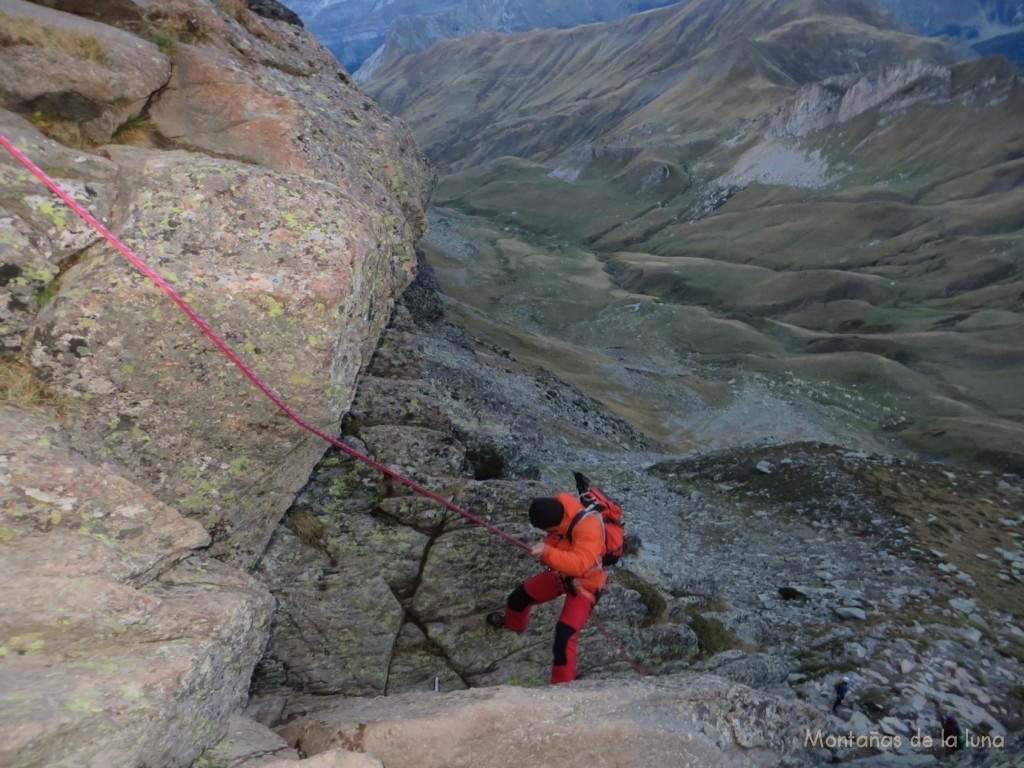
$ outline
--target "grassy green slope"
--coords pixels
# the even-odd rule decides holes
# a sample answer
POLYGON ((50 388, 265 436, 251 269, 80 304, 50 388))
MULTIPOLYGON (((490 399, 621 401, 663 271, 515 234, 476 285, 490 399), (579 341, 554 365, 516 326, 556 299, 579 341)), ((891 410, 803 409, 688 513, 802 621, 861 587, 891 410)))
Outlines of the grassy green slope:
POLYGON ((740 3, 712 4, 689 2, 610 25, 524 36, 455 41, 434 51, 436 67, 405 60, 404 75, 383 84, 443 172, 434 202, 456 216, 473 218, 485 234, 471 264, 449 260, 440 246, 433 253, 448 292, 464 303, 467 322, 538 363, 563 371, 665 442, 688 448, 674 402, 721 403, 721 384, 740 370, 781 384, 793 379, 841 388, 859 405, 849 427, 924 453, 1024 472, 1024 287, 1024 96, 1018 71, 1000 60, 975 60, 954 65, 948 84, 917 80, 849 119, 800 135, 769 135, 768 127, 802 85, 912 58, 948 63, 942 44, 887 30, 863 3, 740 3))

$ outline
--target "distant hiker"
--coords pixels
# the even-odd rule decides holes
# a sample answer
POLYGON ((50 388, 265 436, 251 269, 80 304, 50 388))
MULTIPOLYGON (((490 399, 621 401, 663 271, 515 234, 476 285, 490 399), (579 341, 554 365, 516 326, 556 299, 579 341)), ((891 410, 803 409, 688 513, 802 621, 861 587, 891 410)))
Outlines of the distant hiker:
POLYGON ((549 568, 531 577, 521 584, 508 596, 504 612, 494 612, 486 618, 491 626, 521 633, 527 627, 532 606, 551 601, 564 594, 565 599, 555 628, 551 680, 553 684, 575 680, 578 637, 607 582, 607 577, 602 562, 605 551, 604 527, 600 514, 586 510, 577 498, 567 492, 555 496, 534 499, 529 509, 529 519, 533 526, 547 532, 545 539, 531 548, 530 553, 549 568))
POLYGON ((959 750, 963 743, 964 737, 960 726, 955 717, 952 713, 946 713, 941 722, 941 742, 947 755, 951 754, 959 750))
POLYGON ((836 714, 839 706, 843 701, 849 690, 849 676, 844 676, 834 684, 835 699, 832 705, 832 713, 836 714))

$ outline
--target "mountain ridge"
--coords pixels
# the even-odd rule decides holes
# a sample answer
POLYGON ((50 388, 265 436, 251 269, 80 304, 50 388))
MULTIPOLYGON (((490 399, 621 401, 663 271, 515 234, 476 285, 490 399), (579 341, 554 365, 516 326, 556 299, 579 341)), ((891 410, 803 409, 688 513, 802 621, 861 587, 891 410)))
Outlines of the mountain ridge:
POLYGON ((533 0, 396 0, 384 4, 374 0, 352 0, 342 3, 325 2, 321 0, 294 0, 292 5, 312 31, 361 83, 382 60, 389 60, 408 52, 422 49, 439 39, 464 35, 476 31, 520 32, 539 27, 570 27, 578 24, 611 19, 653 7, 669 4, 672 0, 564 0, 556 4, 533 0))
MULTIPOLYGON (((382 5, 374 0, 353 0, 343 3, 326 0, 293 0, 292 6, 359 82, 369 79, 379 64, 422 49, 443 38, 463 36, 469 32, 485 30, 512 33, 545 26, 563 27, 608 20, 672 3, 662 0, 643 2, 612 0, 573 11, 564 4, 511 3, 501 0, 484 3, 453 0, 429 0, 415 3, 393 2, 382 5)), ((1024 49, 1021 45, 1024 11, 1019 0, 880 0, 875 7, 882 7, 909 31, 955 41, 963 55, 988 55, 1001 53, 1018 61, 1024 60, 1024 49)))
POLYGON ((829 3, 803 2, 799 8, 774 9, 761 15, 749 13, 749 2, 734 0, 713 7, 701 2, 682 3, 602 25, 592 25, 569 30, 544 30, 511 37, 485 33, 441 42, 427 52, 411 55, 380 71, 364 85, 387 107, 410 120, 435 164, 457 167, 508 154, 524 157, 550 157, 552 152, 516 146, 514 132, 521 132, 562 150, 569 144, 548 126, 541 134, 530 123, 562 123, 579 134, 583 123, 587 140, 613 142, 619 124, 649 123, 642 108, 649 104, 660 120, 679 132, 734 118, 752 119, 779 96, 761 93, 762 88, 790 89, 815 79, 807 68, 813 66, 825 76, 848 72, 857 60, 872 55, 875 62, 898 62, 910 57, 950 62, 956 57, 946 45, 871 24, 883 24, 885 20, 865 3, 854 4, 858 17, 835 11, 829 3), (824 55, 814 65, 787 60, 787 49, 807 51, 806 38, 823 33, 816 14, 850 21, 823 27, 834 38, 817 46, 824 55), (434 125, 430 118, 440 112, 430 105, 443 98, 453 99, 441 123, 434 125), (450 130, 470 106, 472 130, 450 130), (764 74, 762 78, 734 77, 748 68, 764 74), (565 74, 575 67, 586 74, 582 83, 565 74), (456 136, 446 145, 437 137, 446 134, 456 136), (681 92, 678 104, 672 103, 673 92, 681 92), (715 115, 701 113, 713 107, 715 115))
MULTIPOLYGON (((682 3, 603 24, 501 37, 489 32, 443 42, 382 68, 365 87, 408 122, 442 175, 433 202, 444 214, 465 216, 487 238, 481 252, 497 254, 519 231, 523 249, 580 248, 612 278, 611 294, 592 296, 596 318, 606 303, 652 302, 663 321, 700 340, 687 345, 669 343, 666 365, 695 360, 746 367, 782 378, 791 370, 871 391, 878 410, 863 426, 895 449, 1021 471, 1021 402, 1004 383, 1018 371, 1014 330, 1020 326, 1021 265, 1014 233, 1021 229, 1018 155, 1022 151, 1020 70, 1004 59, 965 58, 950 42, 907 33, 872 3, 805 3, 781 5, 766 2, 682 3), (694 330, 698 311, 729 322, 718 335, 694 330), (763 269, 750 287, 733 273, 739 264, 763 269), (976 368, 967 350, 973 342, 987 364, 976 368)), ((597 337, 580 323, 557 322, 557 306, 579 318, 579 303, 552 303, 542 312, 521 275, 508 296, 497 286, 464 291, 465 269, 446 259, 460 283, 444 289, 503 323, 516 315, 547 317, 529 330, 590 342, 597 337)))

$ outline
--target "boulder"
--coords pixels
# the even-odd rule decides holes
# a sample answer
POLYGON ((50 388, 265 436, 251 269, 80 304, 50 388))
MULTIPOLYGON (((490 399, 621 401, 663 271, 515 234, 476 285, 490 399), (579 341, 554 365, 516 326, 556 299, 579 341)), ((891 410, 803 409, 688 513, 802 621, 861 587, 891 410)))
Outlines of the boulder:
MULTIPOLYGON (((414 240, 422 234, 433 175, 408 130, 339 74, 337 62, 300 27, 255 16, 242 4, 215 4, 186 0, 133 16, 128 5, 110 17, 121 29, 68 13, 13 0, 0 16, 5 45, 2 105, 32 115, 38 88, 60 86, 54 98, 69 113, 59 118, 84 134, 75 139, 48 118, 33 117, 34 127, 6 114, 0 121, 12 140, 174 286, 261 378, 308 422, 333 434, 398 295, 415 265, 414 240), (93 154, 82 150, 119 138, 111 126, 126 104, 139 116, 146 148, 111 145, 93 154), (76 146, 74 153, 43 137, 40 132, 76 146)), ((80 403, 67 422, 73 443, 94 461, 110 463, 207 526, 216 556, 249 568, 326 445, 293 424, 214 348, 186 317, 22 167, 3 152, 4 214, 0 218, 0 336, 6 349, 27 352, 40 379, 57 395, 80 403)))
MULTIPOLYGON (((299 415, 328 433, 336 432, 341 411, 387 317, 382 312, 408 277, 409 263, 384 256, 410 254, 402 240, 348 236, 385 218, 384 213, 314 178, 293 177, 191 153, 112 147, 106 153, 118 164, 121 207, 114 213, 123 239, 136 244, 140 253, 299 415)), ((31 329, 30 360, 50 387, 82 405, 67 420, 75 447, 95 460, 115 463, 124 474, 203 522, 214 535, 214 553, 248 568, 266 545, 273 527, 324 450, 324 442, 288 420, 160 291, 109 245, 90 249, 60 276, 59 295, 39 312, 31 329)))
POLYGON ((0 406, 0 578, 4 585, 0 603, 0 758, 2 765, 61 767, 187 764, 223 734, 223 720, 246 700, 250 675, 267 639, 273 599, 263 586, 243 573, 193 552, 210 541, 204 528, 105 467, 93 465, 72 449, 57 424, 44 412, 27 411, 0 406))
POLYGON ((776 698, 711 676, 674 676, 617 683, 584 682, 534 689, 500 686, 441 694, 423 693, 365 699, 329 700, 278 729, 287 742, 308 756, 340 747, 371 755, 390 768, 446 766, 524 767, 585 764, 597 768, 627 765, 678 768, 682 766, 814 766, 823 758, 793 734, 828 730, 824 716, 801 702, 776 698))
POLYGON ((299 755, 281 737, 265 726, 245 716, 236 714, 228 718, 226 735, 219 743, 205 752, 201 758, 207 764, 232 766, 232 768, 266 768, 271 765, 298 764, 299 755))
POLYGON ((153 94, 167 84, 171 71, 171 62, 154 43, 115 27, 21 0, 8 0, 0 13, 0 37, 3 41, 4 54, 0 59, 0 107, 35 118, 37 122, 48 126, 67 143, 103 144, 109 141, 127 119, 140 114, 153 94))

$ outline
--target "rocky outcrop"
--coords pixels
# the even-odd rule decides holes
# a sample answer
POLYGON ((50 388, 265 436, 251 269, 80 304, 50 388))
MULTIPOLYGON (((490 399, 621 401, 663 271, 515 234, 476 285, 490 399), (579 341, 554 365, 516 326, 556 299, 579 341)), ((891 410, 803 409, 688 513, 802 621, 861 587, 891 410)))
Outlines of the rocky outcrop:
POLYGON ((488 765, 493 767, 576 765, 585 754, 585 763, 600 768, 638 764, 658 768, 682 766, 815 766, 828 752, 811 748, 793 734, 824 732, 829 726, 821 714, 803 703, 776 699, 717 678, 696 676, 687 678, 669 677, 609 685, 581 682, 555 688, 529 689, 502 686, 440 695, 425 693, 382 698, 329 700, 279 729, 283 738, 309 756, 339 749, 369 755, 394 768, 488 765))
POLYGON ((847 122, 876 107, 887 113, 906 109, 916 104, 947 101, 952 93, 952 71, 947 67, 922 61, 913 61, 891 66, 861 77, 831 78, 802 88, 770 118, 767 137, 803 137, 837 123, 847 122))
POLYGON ((803 87, 769 116, 763 136, 737 159, 733 168, 717 180, 714 194, 719 195, 757 183, 791 187, 822 188, 842 178, 846 169, 831 165, 818 147, 808 147, 800 140, 836 125, 849 122, 872 110, 878 110, 880 124, 893 115, 917 105, 946 103, 952 98, 952 70, 945 66, 916 60, 890 66, 864 76, 833 77, 803 87))
POLYGON ((44 414, 2 407, 3 438, 0 449, 0 577, 5 585, 0 602, 0 762, 10 766, 186 765, 223 732, 222 722, 245 702, 249 677, 266 641, 273 601, 262 585, 242 573, 193 553, 210 541, 202 527, 111 470, 90 463, 71 448, 61 430, 44 414))
MULTIPOLYGON (((6 403, 0 410, 0 572, 5 585, 0 626, 0 763, 27 766, 186 766, 227 732, 230 716, 246 704, 252 670, 264 651, 275 603, 265 586, 247 573, 326 446, 284 417, 162 293, 9 154, 0 151, 0 375, 6 403)), ((158 6, 116 1, 90 7, 91 18, 13 0, 0 8, 0 133, 42 168, 166 280, 283 400, 316 426, 333 433, 414 265, 414 243, 423 231, 432 175, 407 130, 354 87, 330 55, 296 25, 252 15, 243 3, 188 0, 158 6)))
MULTIPOLYGON (((110 146, 97 154, 67 151, 10 116, 3 125, 28 151, 75 191, 80 189, 99 215, 158 269, 294 408, 330 433, 347 404, 346 399, 413 267, 412 244, 425 228, 424 206, 432 179, 407 131, 339 76, 336 63, 299 28, 236 10, 242 22, 200 2, 161 17, 160 32, 173 31, 182 18, 200 29, 171 42, 154 33, 162 48, 127 32, 26 3, 11 3, 5 14, 13 29, 47 29, 51 39, 72 40, 64 57, 93 56, 81 86, 53 74, 74 66, 60 57, 26 77, 5 78, 4 105, 23 114, 39 106, 38 91, 49 86, 53 105, 32 120, 44 131, 53 123, 88 126, 78 139, 89 144, 117 138, 115 105, 133 104, 142 147, 110 146), (119 62, 140 47, 149 53, 137 65, 153 74, 151 90, 119 98, 119 62), (91 74, 96 67, 112 72, 101 92, 91 74), (93 111, 106 117, 90 122, 84 116, 93 111)), ((282 419, 276 407, 225 365, 219 353, 111 248, 5 156, 7 222, 15 247, 5 259, 5 345, 26 350, 39 376, 56 392, 81 404, 66 420, 75 447, 96 461, 108 462, 203 522, 214 535, 214 553, 248 567, 261 551, 277 518, 322 452, 320 441, 282 419), (35 296, 54 296, 41 307, 35 296)), ((41 41, 15 32, 10 62, 48 61, 41 41)))

